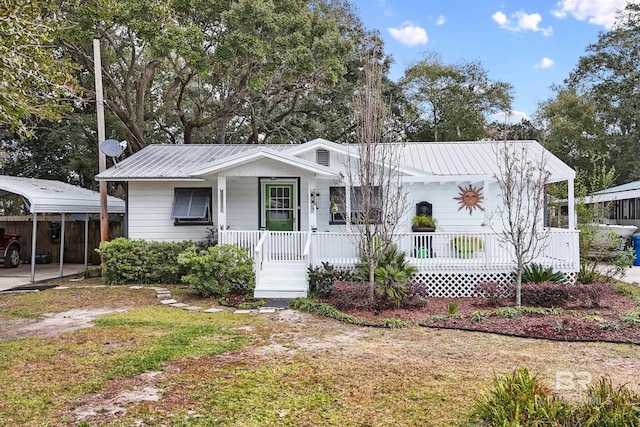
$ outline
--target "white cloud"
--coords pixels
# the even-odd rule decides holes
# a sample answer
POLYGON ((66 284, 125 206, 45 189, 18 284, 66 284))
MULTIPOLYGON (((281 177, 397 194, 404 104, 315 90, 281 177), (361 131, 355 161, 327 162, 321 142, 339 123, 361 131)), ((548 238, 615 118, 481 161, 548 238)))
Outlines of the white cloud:
POLYGON ((526 31, 541 32, 543 35, 548 36, 552 35, 553 31, 551 26, 545 28, 539 26, 542 20, 541 14, 535 13, 528 14, 522 11, 519 11, 513 14, 508 18, 505 14, 499 11, 492 15, 492 19, 499 24, 501 28, 511 31, 526 31))
POLYGON ((552 59, 545 57, 543 57, 541 61, 537 64, 536 64, 535 68, 539 68, 544 69, 552 67, 554 65, 554 61, 552 59))
POLYGON ((505 14, 499 11, 492 15, 493 19, 502 27, 506 26, 508 24, 508 20, 505 14))
POLYGON ((561 0, 556 5, 557 9, 550 11, 553 15, 559 18, 565 18, 568 14, 581 21, 588 20, 589 23, 602 26, 608 29, 611 28, 615 21, 616 12, 623 9, 629 0, 561 0))
POLYGON ((402 24, 401 28, 388 28, 390 35, 401 43, 408 46, 425 45, 428 41, 428 36, 426 31, 424 28, 417 26, 410 22, 406 22, 402 24))
POLYGON ((436 25, 439 26, 440 26, 444 25, 447 19, 445 16, 441 15, 437 18, 436 25))
POLYGON ((509 124, 515 124, 520 123, 521 120, 524 119, 530 120, 529 116, 525 112, 517 111, 511 111, 507 112, 503 111, 489 116, 489 121, 492 122, 504 123, 506 122, 509 124))

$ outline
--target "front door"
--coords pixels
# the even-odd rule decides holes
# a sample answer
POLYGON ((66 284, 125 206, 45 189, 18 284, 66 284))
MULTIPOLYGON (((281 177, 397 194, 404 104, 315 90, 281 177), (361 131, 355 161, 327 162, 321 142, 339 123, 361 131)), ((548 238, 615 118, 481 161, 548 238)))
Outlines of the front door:
POLYGON ((264 203, 265 209, 266 230, 283 231, 294 231, 295 211, 294 185, 286 183, 269 183, 265 185, 264 203))

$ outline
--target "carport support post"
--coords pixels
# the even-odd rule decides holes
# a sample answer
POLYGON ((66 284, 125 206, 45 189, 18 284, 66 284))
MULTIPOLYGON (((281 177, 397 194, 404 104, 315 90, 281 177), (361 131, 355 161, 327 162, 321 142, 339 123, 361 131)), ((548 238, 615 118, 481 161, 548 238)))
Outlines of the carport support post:
POLYGON ((37 219, 37 213, 34 212, 33 215, 32 237, 31 258, 31 283, 35 283, 35 265, 36 251, 37 219))
POLYGON ((65 226, 66 214, 62 212, 61 216, 61 220, 60 251, 60 255, 59 276, 62 277, 63 275, 64 253, 65 239, 65 226))
POLYGON ((84 235, 84 266, 85 270, 87 269, 88 265, 88 240, 89 220, 89 213, 85 214, 84 235))

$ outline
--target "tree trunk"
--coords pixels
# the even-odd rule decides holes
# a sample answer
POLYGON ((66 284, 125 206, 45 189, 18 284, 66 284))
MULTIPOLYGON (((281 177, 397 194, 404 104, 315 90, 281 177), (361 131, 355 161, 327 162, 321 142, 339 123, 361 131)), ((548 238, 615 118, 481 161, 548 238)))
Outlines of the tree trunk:
POLYGON ((522 279, 522 269, 523 269, 520 265, 517 270, 516 279, 516 306, 519 307, 521 306, 521 301, 522 279))

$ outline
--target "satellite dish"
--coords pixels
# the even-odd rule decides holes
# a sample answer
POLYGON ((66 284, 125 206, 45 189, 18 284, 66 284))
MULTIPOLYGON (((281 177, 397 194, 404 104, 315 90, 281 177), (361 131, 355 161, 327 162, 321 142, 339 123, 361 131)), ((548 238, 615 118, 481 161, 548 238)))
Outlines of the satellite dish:
POLYGON ((116 157, 120 156, 126 147, 128 142, 124 141, 120 142, 116 140, 112 139, 107 139, 100 144, 100 150, 106 155, 110 157, 116 157))

